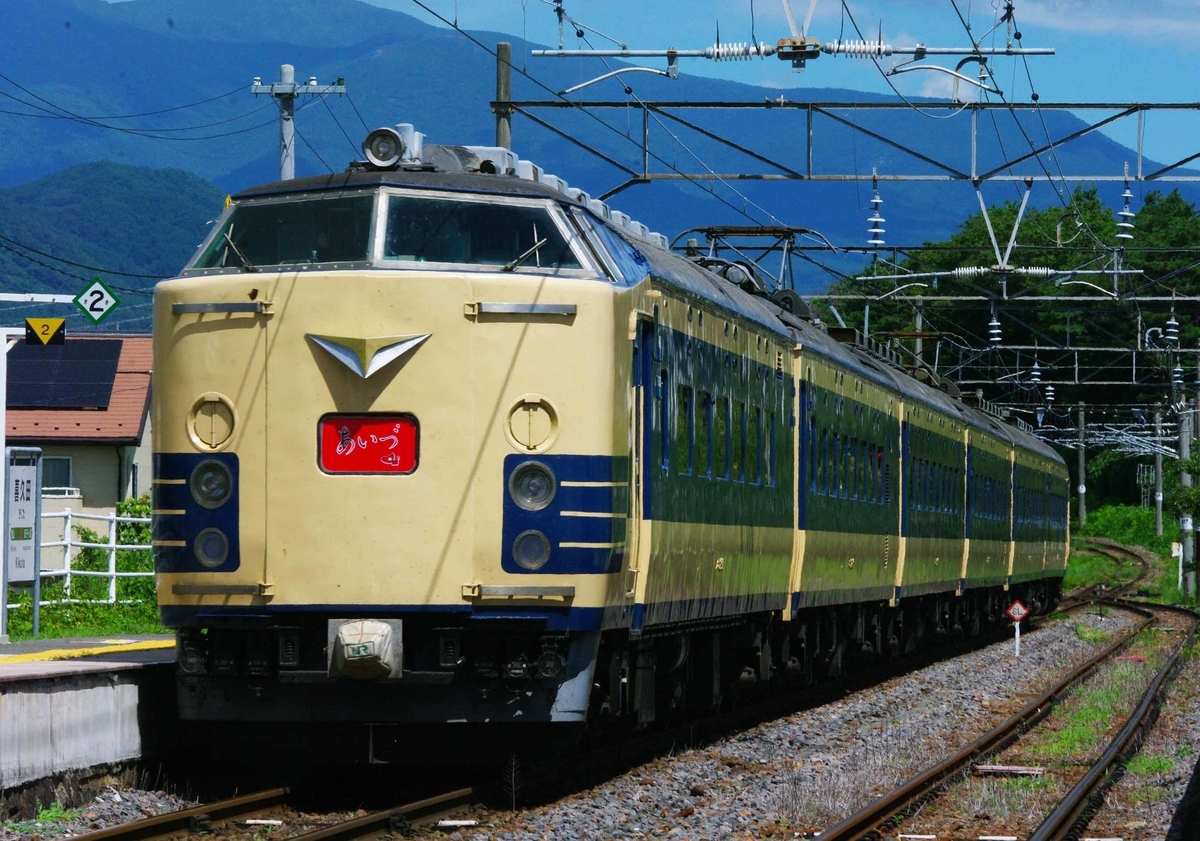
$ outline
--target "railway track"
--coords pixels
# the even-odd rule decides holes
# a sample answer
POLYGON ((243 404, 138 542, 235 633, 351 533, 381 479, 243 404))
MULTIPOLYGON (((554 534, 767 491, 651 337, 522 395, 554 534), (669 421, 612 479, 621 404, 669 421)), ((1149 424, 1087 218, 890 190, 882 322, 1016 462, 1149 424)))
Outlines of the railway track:
MULTIPOLYGON (((286 788, 275 788, 149 818, 78 836, 74 841, 148 841, 205 836, 210 837, 215 832, 228 837, 238 828, 245 827, 247 837, 252 837, 263 824, 246 826, 246 822, 277 814, 280 807, 287 805, 291 791, 286 788)), ((305 832, 288 834, 269 824, 274 838, 288 837, 288 841, 345 841, 392 833, 404 834, 413 829, 435 823, 440 817, 478 800, 478 791, 472 788, 463 788, 341 821, 305 832)))
POLYGON ((850 841, 854 839, 878 839, 895 836, 906 818, 921 811, 943 793, 948 786, 968 774, 971 768, 1015 745, 1022 736, 1048 717, 1065 697, 1166 613, 1183 618, 1186 629, 1147 685, 1133 711, 1096 760, 1074 782, 1069 791, 1029 837, 1030 841, 1046 841, 1077 838, 1101 804, 1108 789, 1122 776, 1124 763, 1134 754, 1157 717, 1171 678, 1179 667, 1182 652, 1200 628, 1200 617, 1192 610, 1170 606, 1150 605, 1112 596, 1115 591, 1129 591, 1149 573, 1144 559, 1123 547, 1109 544, 1095 547, 1105 553, 1133 556, 1142 568, 1133 580, 1109 591, 1107 598, 1083 598, 1077 593, 1068 609, 1090 602, 1126 609, 1143 617, 1129 631, 996 728, 969 745, 821 834, 822 841, 850 841))
POLYGON ((1089 551, 1105 555, 1118 561, 1135 561, 1139 571, 1131 580, 1112 586, 1097 584, 1075 591, 1067 595, 1059 604, 1059 611, 1065 611, 1107 596, 1118 596, 1132 592, 1137 585, 1141 584, 1149 573, 1147 559, 1137 552, 1105 538, 1089 538, 1080 542, 1089 551))

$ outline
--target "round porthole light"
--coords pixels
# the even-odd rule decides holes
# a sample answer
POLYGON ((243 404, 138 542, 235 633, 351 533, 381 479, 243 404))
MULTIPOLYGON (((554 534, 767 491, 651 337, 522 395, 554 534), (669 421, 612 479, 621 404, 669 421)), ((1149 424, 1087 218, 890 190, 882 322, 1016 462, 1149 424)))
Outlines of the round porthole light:
POLYGON ((406 150, 405 144, 399 133, 395 129, 388 127, 381 127, 371 132, 363 142, 362 149, 367 159, 372 165, 382 168, 389 168, 396 165, 406 150))
POLYGON ((530 530, 522 533, 515 539, 512 548, 514 561, 525 570, 537 570, 546 564, 550 556, 550 544, 548 538, 541 531, 530 530))
POLYGON ((556 480, 550 468, 540 462, 534 461, 527 461, 518 466, 511 474, 508 483, 510 495, 515 503, 521 508, 527 511, 538 511, 547 507, 554 499, 556 492, 556 480))
POLYGON ((206 567, 215 568, 224 563, 228 556, 229 548, 229 541, 225 534, 216 528, 206 528, 197 535, 194 544, 194 553, 199 562, 206 567))
POLYGON ((223 505, 230 497, 233 487, 233 481, 229 470, 224 463, 215 459, 207 459, 195 467, 188 482, 191 494, 196 503, 207 509, 214 509, 223 505))

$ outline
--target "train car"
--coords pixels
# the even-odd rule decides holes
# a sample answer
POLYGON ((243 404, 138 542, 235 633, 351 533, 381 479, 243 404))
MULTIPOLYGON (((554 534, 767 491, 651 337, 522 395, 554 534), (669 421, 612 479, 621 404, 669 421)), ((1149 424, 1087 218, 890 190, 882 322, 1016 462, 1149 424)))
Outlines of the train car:
POLYGON ((180 716, 188 720, 413 725, 546 725, 573 731, 610 722, 639 726, 719 706, 741 693, 843 673, 860 658, 898 656, 941 634, 978 632, 1013 595, 1044 611, 1055 601, 1065 566, 1065 469, 1053 451, 899 369, 868 342, 842 343, 807 317, 793 294, 770 293, 751 264, 675 256, 664 239, 503 149, 426 145, 410 125, 374 132, 364 145, 369 160, 339 174, 264 185, 238 193, 182 274, 155 287, 155 460, 153 533, 161 618, 178 632, 177 697, 180 716))

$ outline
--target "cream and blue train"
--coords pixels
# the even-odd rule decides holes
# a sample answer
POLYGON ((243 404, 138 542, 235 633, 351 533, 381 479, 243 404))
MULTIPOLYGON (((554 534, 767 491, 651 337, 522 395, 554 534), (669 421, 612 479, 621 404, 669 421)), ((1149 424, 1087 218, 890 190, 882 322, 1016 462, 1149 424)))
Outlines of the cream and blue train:
POLYGON ((900 656, 936 636, 979 633, 1017 597, 1038 612, 1059 598, 1067 546, 1067 472, 1052 449, 797 316, 795 297, 759 295, 751 267, 677 257, 662 238, 501 149, 423 145, 419 133, 375 133, 366 163, 341 174, 270 184, 239 193, 185 271, 155 288, 154 541, 161 619, 178 632, 178 707, 183 719, 400 723, 646 723, 718 706, 749 687, 802 682, 846 672, 865 657, 900 656))

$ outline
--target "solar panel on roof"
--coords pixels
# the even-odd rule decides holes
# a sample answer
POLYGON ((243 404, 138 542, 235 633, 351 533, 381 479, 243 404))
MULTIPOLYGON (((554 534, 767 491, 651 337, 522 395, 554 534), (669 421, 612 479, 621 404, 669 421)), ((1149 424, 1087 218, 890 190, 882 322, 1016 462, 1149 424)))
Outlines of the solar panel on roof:
POLYGON ((14 408, 106 409, 110 401, 122 344, 122 339, 107 340, 75 340, 59 346, 41 346, 18 343, 7 353, 7 407, 14 408))

